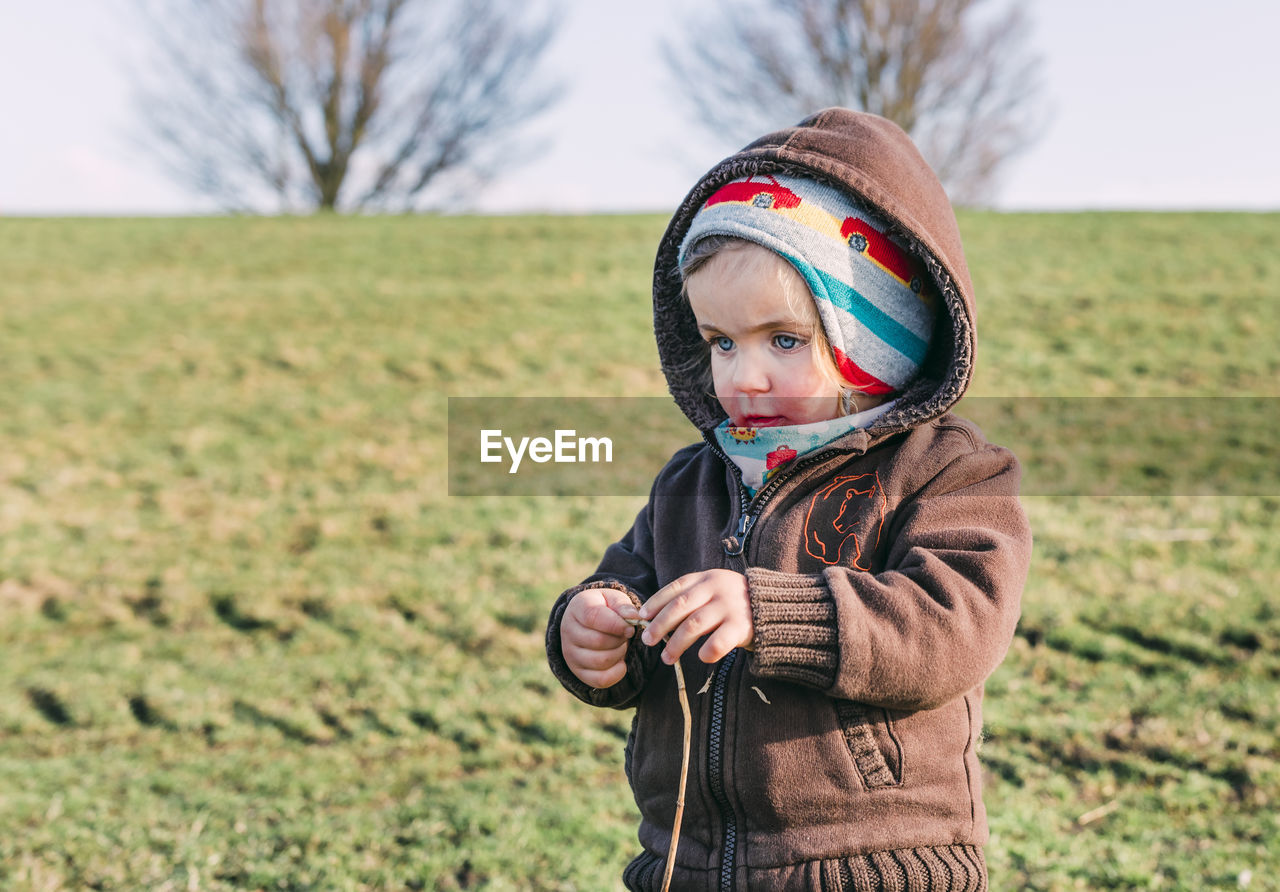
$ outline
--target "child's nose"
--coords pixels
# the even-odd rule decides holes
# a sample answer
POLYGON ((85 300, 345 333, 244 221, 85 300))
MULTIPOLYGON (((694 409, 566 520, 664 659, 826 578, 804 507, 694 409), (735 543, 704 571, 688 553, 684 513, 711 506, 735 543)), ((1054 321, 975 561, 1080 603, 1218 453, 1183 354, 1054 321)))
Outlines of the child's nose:
POLYGON ((740 393, 759 393, 769 390, 769 377, 765 364, 748 359, 744 359, 736 363, 734 368, 733 385, 740 393))

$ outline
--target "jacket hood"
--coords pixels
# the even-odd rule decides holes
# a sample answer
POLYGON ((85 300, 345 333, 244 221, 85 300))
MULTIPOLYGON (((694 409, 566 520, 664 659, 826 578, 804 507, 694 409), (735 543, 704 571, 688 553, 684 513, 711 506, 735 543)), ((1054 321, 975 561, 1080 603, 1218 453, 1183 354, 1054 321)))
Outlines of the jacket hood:
POLYGON ((659 246, 654 269, 654 327, 660 359, 670 392, 686 416, 703 432, 714 427, 726 417, 718 401, 685 372, 703 346, 692 311, 683 296, 678 251, 696 213, 722 184, 747 176, 781 174, 807 177, 844 190, 879 214, 890 225, 889 233, 922 260, 942 299, 928 354, 918 376, 901 392, 893 408, 874 423, 873 434, 880 435, 915 426, 946 412, 963 394, 970 382, 976 333, 972 286, 953 209, 938 179, 904 131, 886 118, 841 108, 824 109, 793 127, 763 136, 709 170, 689 192, 671 220, 659 246))

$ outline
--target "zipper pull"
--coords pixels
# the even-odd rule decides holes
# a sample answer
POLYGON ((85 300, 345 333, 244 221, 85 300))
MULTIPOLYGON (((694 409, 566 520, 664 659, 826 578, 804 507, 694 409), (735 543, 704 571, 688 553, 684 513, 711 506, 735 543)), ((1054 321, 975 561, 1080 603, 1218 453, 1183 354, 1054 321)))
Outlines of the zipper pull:
POLYGON ((724 539, 723 543, 726 554, 733 556, 740 556, 743 552, 747 536, 755 520, 754 516, 744 511, 740 517, 736 536, 724 539))

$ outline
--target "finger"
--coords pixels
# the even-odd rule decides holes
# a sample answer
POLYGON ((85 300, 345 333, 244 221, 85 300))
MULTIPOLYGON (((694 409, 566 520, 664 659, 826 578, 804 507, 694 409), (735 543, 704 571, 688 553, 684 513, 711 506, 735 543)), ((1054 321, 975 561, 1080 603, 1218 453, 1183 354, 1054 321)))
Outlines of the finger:
MULTIPOLYGON (((639 614, 638 609, 628 594, 616 589, 603 590, 606 604, 624 620, 638 618, 639 614)), ((633 628, 628 622, 629 627, 633 628)))
POLYGON ((683 590, 668 602, 649 623, 648 627, 643 634, 641 640, 648 644, 655 644, 674 633, 696 611, 704 607, 711 598, 713 591, 709 586, 694 586, 683 590))
POLYGON ((578 617, 580 623, 584 626, 598 632, 622 638, 630 638, 634 633, 634 628, 624 620, 608 602, 602 598, 599 602, 589 603, 583 605, 578 617))
POLYGON ((623 644, 610 650, 596 650, 571 648, 565 655, 566 659, 581 668, 596 671, 601 671, 609 668, 625 659, 627 644, 623 644))
POLYGON ((582 625, 577 624, 572 626, 566 626, 562 638, 571 646, 594 651, 606 651, 613 650, 626 643, 628 637, 600 632, 582 625))
POLYGON ((663 661, 671 665, 694 643, 700 638, 716 630, 724 620, 723 612, 712 605, 691 612, 674 630, 669 636, 667 645, 662 654, 663 661))
POLYGON ((698 657, 701 661, 708 664, 717 662, 722 659, 735 648, 746 645, 750 636, 750 630, 747 623, 732 619, 726 619, 707 639, 699 650, 698 657))
POLYGON ((611 687, 619 682, 625 677, 627 669, 625 662, 620 662, 610 668, 600 671, 584 669, 575 670, 575 675, 586 684, 594 688, 603 689, 611 687))
POLYGON ((696 586, 703 574, 695 572, 681 576, 667 584, 647 600, 641 607, 639 611, 640 619, 651 620, 670 602, 696 586))

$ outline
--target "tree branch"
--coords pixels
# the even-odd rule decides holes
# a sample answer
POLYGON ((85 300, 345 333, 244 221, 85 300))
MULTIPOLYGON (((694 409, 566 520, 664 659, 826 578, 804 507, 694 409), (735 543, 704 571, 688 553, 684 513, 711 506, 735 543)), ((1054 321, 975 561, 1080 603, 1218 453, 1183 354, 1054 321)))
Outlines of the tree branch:
POLYGON ((557 24, 554 12, 536 20, 518 13, 513 0, 214 0, 137 0, 155 49, 153 77, 136 85, 150 146, 172 175, 232 206, 258 206, 264 189, 286 207, 296 202, 315 208, 351 208, 414 204, 439 180, 483 169, 528 120, 551 105, 559 90, 538 77, 538 66, 557 24))
POLYGON ((743 141, 829 105, 849 106, 889 117, 912 135, 956 201, 975 201, 989 195, 1001 164, 1029 143, 1040 127, 1038 56, 1028 48, 1026 20, 1019 2, 1008 0, 1001 9, 989 9, 984 0, 720 0, 711 12, 690 20, 685 42, 663 44, 664 58, 699 124, 715 134, 743 141))

